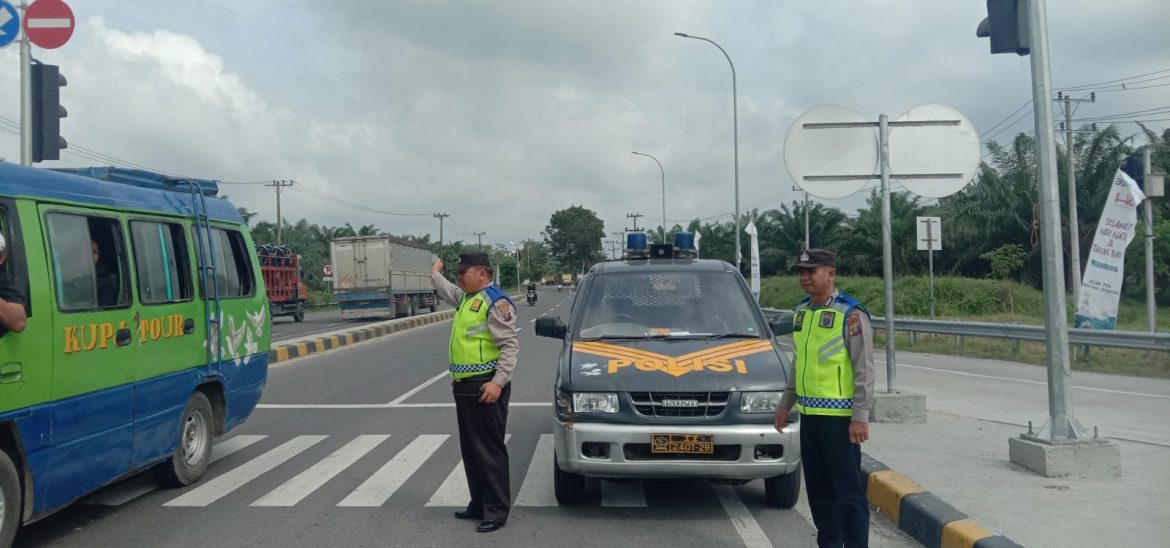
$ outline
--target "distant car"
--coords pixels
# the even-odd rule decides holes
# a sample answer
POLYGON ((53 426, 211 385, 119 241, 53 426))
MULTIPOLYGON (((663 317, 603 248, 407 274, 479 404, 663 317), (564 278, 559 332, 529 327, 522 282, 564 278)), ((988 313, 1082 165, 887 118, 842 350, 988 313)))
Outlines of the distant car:
POLYGON ((768 504, 789 509, 798 501, 800 485, 799 419, 780 433, 773 428, 773 414, 793 368, 772 335, 791 332, 791 321, 768 324, 739 271, 724 261, 694 259, 694 254, 668 246, 656 248, 655 260, 648 254, 596 264, 581 283, 567 322, 555 317, 537 319, 536 334, 563 340, 555 386, 555 441, 554 488, 558 503, 571 504, 582 500, 586 476, 604 478, 697 477, 737 484, 763 478, 768 504))

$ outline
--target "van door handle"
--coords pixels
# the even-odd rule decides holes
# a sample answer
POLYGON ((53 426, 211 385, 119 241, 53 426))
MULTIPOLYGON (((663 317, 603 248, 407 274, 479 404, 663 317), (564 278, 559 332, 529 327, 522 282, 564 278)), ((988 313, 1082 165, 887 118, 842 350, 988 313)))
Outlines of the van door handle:
POLYGON ((13 362, 0 365, 0 384, 8 384, 17 382, 21 380, 23 375, 23 365, 19 362, 13 362))
POLYGON ((184 320, 183 327, 182 325, 184 334, 193 334, 195 330, 194 320, 190 318, 184 320))
POLYGON ((127 327, 123 329, 119 329, 116 333, 116 345, 120 347, 129 345, 132 339, 131 332, 127 327))

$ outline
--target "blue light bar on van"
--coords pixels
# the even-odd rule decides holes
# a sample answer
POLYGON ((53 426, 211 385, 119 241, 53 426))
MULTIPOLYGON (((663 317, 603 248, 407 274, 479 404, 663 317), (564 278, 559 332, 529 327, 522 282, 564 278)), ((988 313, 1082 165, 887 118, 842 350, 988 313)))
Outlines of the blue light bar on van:
POLYGON ((675 234, 673 253, 676 258, 693 258, 697 257, 698 251, 696 248, 693 234, 688 232, 679 232, 675 234))
POLYGON ((627 234, 625 254, 625 258, 644 258, 649 256, 649 247, 646 234, 642 232, 631 232, 627 234))
POLYGON ((144 170, 113 167, 89 167, 87 168, 53 168, 54 171, 87 177, 100 180, 146 188, 175 191, 187 193, 191 192, 191 184, 197 185, 204 196, 215 197, 218 193, 218 184, 211 180, 171 176, 144 170))

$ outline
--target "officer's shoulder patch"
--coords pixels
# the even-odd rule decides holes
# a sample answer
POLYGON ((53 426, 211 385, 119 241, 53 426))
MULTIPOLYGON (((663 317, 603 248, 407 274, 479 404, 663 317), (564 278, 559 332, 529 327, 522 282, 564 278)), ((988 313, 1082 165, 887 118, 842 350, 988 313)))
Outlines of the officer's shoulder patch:
POLYGON ((848 332, 850 336, 857 336, 861 334, 861 321, 860 313, 856 311, 849 313, 847 321, 848 332))
POLYGON ((472 312, 479 312, 482 306, 483 302, 481 299, 476 299, 471 303, 470 308, 472 312))
POLYGON ((497 301, 495 307, 500 317, 505 321, 511 321, 513 317, 513 311, 511 305, 507 300, 502 299, 497 301))

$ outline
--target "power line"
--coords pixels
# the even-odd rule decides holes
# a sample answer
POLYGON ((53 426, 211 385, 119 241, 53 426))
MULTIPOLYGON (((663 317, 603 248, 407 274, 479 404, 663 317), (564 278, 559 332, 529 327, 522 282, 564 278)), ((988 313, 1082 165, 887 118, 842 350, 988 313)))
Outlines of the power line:
MULTIPOLYGON (((1137 78, 1143 78, 1143 77, 1166 73, 1170 73, 1170 68, 1164 69, 1143 74, 1136 75, 1090 84, 1085 84, 1059 88, 1066 91, 1072 91, 1087 90, 1099 86, 1116 85, 1123 82, 1137 78)), ((1164 77, 1160 77, 1155 79, 1166 78, 1164 77)))

